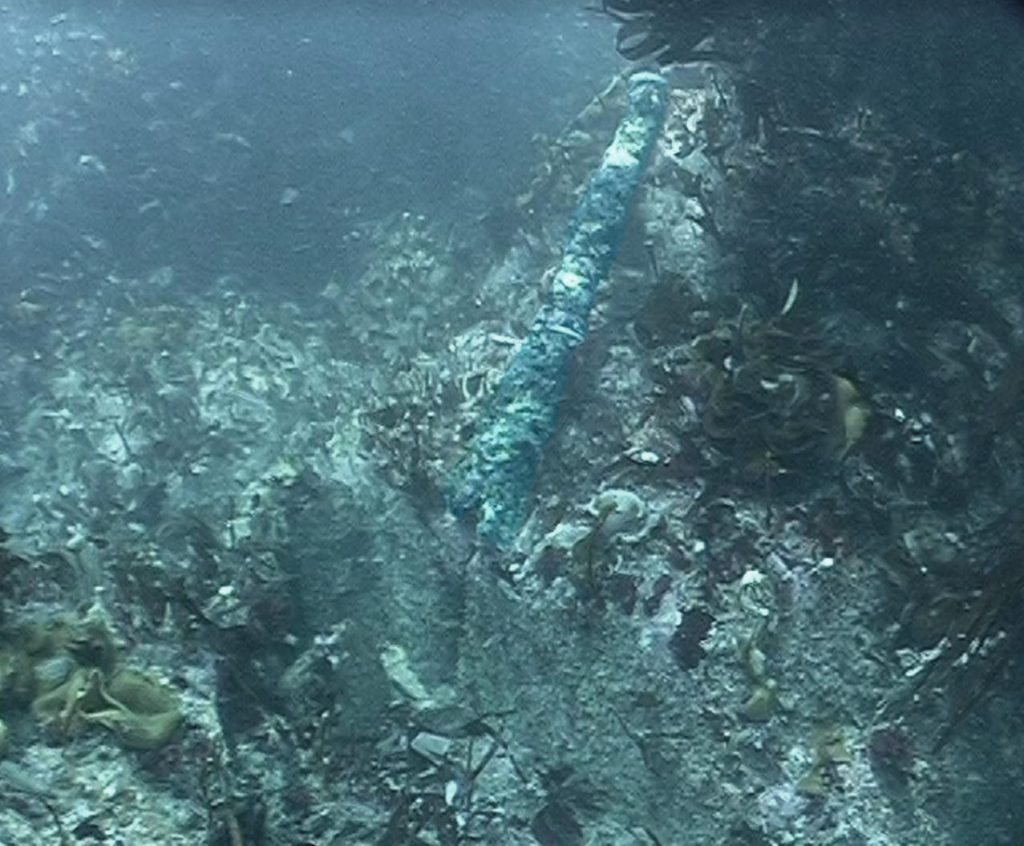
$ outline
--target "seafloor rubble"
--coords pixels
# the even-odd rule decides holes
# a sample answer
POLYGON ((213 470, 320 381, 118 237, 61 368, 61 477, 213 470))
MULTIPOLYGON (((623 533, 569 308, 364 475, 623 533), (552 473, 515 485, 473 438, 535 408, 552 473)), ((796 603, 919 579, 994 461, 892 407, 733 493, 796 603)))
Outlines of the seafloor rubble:
POLYGON ((76 304, 31 286, 4 304, 0 524, 5 528, 0 616, 0 842, 106 844, 647 844, 880 846, 1019 842, 1024 822, 1012 799, 1021 780, 1020 652, 1024 538, 1009 506, 1023 489, 1021 316, 1005 258, 1016 236, 1002 213, 1014 189, 967 153, 926 166, 978 188, 958 196, 945 237, 956 239, 961 216, 976 222, 955 273, 965 297, 951 306, 927 297, 918 227, 894 137, 883 127, 857 124, 827 142, 798 126, 769 134, 746 128, 729 79, 710 70, 674 91, 669 119, 619 262, 603 290, 542 472, 531 517, 511 551, 495 553, 447 514, 441 491, 495 380, 538 308, 575 198, 621 113, 621 84, 613 84, 557 139, 540 139, 536 179, 505 209, 456 229, 403 213, 362 234, 374 247, 359 275, 328 280, 318 303, 292 303, 228 277, 201 294, 183 294, 170 267, 139 279, 109 278, 76 304), (756 257, 744 237, 772 207, 787 202, 830 211, 817 232, 789 237, 833 239, 802 271, 780 255, 756 257), (878 290, 873 242, 908 284, 878 290))

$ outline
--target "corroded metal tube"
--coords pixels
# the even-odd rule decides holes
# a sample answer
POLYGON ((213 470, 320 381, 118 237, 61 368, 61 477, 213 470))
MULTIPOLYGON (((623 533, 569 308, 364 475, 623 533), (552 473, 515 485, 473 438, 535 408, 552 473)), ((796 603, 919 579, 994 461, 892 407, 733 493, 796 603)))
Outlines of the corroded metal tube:
POLYGON ((667 101, 667 84, 660 75, 642 71, 629 78, 628 110, 583 194, 569 227, 562 262, 554 279, 549 302, 542 307, 521 347, 513 356, 483 414, 477 434, 454 471, 448 487, 448 503, 456 514, 476 519, 479 534, 499 547, 511 545, 528 512, 530 496, 543 450, 556 428, 557 410, 565 389, 574 351, 584 339, 598 284, 608 273, 625 230, 630 206, 651 150, 663 124, 667 101))

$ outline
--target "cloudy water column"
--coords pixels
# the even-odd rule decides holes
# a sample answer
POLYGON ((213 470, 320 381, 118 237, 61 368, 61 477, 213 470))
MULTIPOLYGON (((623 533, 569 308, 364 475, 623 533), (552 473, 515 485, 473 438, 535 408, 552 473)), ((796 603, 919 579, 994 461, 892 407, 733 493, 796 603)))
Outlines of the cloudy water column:
POLYGON ((528 513, 530 496, 543 450, 556 428, 557 409, 564 394, 574 351, 584 339, 598 284, 607 276, 626 227, 630 206, 665 117, 668 94, 666 81, 658 74, 642 71, 629 78, 628 110, 583 194, 569 228, 561 264, 554 279, 549 301, 542 307, 521 347, 511 360, 483 414, 478 431, 448 483, 448 502, 454 513, 476 520, 478 534, 501 549, 510 546, 528 513))

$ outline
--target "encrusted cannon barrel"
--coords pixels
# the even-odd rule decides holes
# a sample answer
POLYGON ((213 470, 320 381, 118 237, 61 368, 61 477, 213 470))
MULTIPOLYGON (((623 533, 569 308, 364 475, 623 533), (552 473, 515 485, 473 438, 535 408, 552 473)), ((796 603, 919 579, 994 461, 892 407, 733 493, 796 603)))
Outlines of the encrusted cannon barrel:
POLYGON ((574 351, 586 335, 589 315, 599 283, 608 273, 625 229, 631 203, 653 145, 661 129, 667 106, 667 84, 659 74, 641 71, 630 78, 627 111, 577 207, 568 232, 562 262, 553 282, 551 298, 541 309, 523 343, 510 362, 486 408, 478 430, 463 459, 456 466, 448 487, 449 505, 456 514, 476 519, 480 535, 500 548, 512 543, 527 513, 530 495, 543 449, 555 430, 558 405, 563 396, 574 351))

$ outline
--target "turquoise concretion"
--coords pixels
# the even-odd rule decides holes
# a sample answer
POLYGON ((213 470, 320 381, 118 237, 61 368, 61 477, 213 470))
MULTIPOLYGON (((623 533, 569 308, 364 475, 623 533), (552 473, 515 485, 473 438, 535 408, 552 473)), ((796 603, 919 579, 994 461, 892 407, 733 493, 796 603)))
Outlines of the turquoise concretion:
POLYGON ((543 450, 556 429, 558 407, 563 397, 574 351, 586 336, 589 315, 599 283, 607 276, 625 230, 630 206, 652 148, 663 123, 667 101, 667 84, 661 76, 648 72, 635 73, 629 81, 628 110, 582 196, 570 225, 561 264, 555 277, 549 302, 542 307, 521 347, 512 358, 484 412, 478 430, 463 459, 457 465, 448 486, 448 502, 455 514, 476 519, 478 534, 502 549, 511 544, 528 514, 530 498, 543 450))

